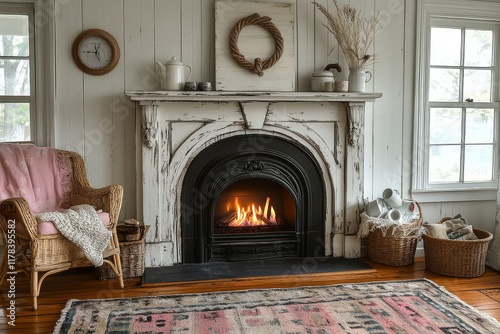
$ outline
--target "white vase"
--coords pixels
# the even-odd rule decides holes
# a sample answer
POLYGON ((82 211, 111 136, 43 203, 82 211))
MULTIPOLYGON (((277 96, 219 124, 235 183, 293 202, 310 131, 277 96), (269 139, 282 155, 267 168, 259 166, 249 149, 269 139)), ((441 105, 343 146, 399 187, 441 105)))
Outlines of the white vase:
POLYGON ((348 89, 349 92, 364 92, 365 90, 366 83, 370 81, 372 77, 372 75, 371 71, 363 68, 351 68, 350 67, 349 72, 350 70, 348 80, 349 80, 348 89))

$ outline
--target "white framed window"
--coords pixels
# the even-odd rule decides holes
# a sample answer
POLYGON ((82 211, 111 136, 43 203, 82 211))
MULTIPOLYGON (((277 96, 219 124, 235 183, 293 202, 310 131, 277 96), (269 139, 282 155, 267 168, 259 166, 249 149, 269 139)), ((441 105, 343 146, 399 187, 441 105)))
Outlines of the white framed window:
POLYGON ((472 1, 439 1, 419 0, 417 14, 417 39, 416 72, 414 158, 412 195, 416 198, 439 199, 441 201, 494 199, 496 195, 498 162, 499 93, 500 68, 499 64, 500 46, 500 4, 472 1))
POLYGON ((3 75, 0 79, 0 141, 31 142, 41 146, 54 145, 55 139, 54 125, 55 107, 55 56, 54 52, 55 40, 54 19, 56 15, 59 1, 47 0, 0 0, 0 35, 3 39, 0 43, 7 43, 11 41, 17 45, 8 52, 8 48, 3 48, 0 54, 0 63, 3 67, 3 75), (26 19, 29 25, 26 29, 26 19), (12 70, 17 63, 17 69, 12 70))
POLYGON ((0 5, 0 142, 34 142, 36 130, 35 95, 35 63, 34 30, 29 28, 34 26, 34 6, 26 5, 22 6, 0 5))

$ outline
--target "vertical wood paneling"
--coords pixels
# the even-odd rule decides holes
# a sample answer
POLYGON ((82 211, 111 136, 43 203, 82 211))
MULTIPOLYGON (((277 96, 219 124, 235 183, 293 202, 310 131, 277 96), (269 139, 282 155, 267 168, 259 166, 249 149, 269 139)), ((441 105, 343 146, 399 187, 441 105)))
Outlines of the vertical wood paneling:
POLYGON ((493 201, 480 201, 458 202, 432 203, 423 203, 422 208, 424 216, 424 222, 435 223, 446 217, 453 217, 460 214, 471 224, 475 227, 481 228, 486 230, 493 231, 495 221, 496 201, 492 200, 493 201))
MULTIPOLYGON (((402 144, 403 140, 403 85, 396 85, 402 83, 404 70, 403 65, 404 30, 394 28, 404 26, 404 12, 391 14, 388 9, 391 0, 378 0, 376 11, 379 11, 382 17, 382 28, 377 34, 374 52, 376 56, 374 76, 372 82, 383 94, 382 98, 376 101, 376 110, 373 121, 373 191, 378 194, 388 187, 397 189, 401 191, 402 184, 401 175, 403 160, 402 144), (391 75, 379 75, 386 73, 391 75)), ((406 136, 413 136, 409 132, 406 136)))
MULTIPOLYGON (((58 4, 55 20, 56 92, 56 147, 74 150, 85 156, 91 182, 94 187, 115 182, 125 186, 124 209, 122 215, 133 217, 138 214, 135 180, 141 171, 136 162, 135 141, 133 134, 137 125, 133 107, 123 95, 123 90, 140 89, 152 90, 160 88, 153 66, 155 59, 164 62, 174 56, 193 67, 193 80, 215 81, 214 22, 214 0, 74 0, 58 4), (100 28, 112 33, 119 42, 122 53, 119 65, 110 73, 100 77, 85 75, 74 65, 71 56, 71 45, 78 33, 87 28, 100 28)), ((367 103, 365 118, 365 197, 376 198, 386 186, 401 189, 404 197, 409 197, 411 184, 411 158, 413 122, 414 40, 416 9, 415 0, 339 0, 340 5, 348 3, 366 13, 381 10, 385 16, 386 27, 376 36, 374 51, 378 59, 374 67, 374 77, 367 87, 368 91, 383 92, 383 97, 374 103, 367 103)), ((289 0, 296 4, 296 42, 297 86, 300 91, 309 91, 311 73, 322 68, 328 63, 339 62, 343 68, 343 79, 347 78, 348 70, 334 39, 323 26, 324 18, 309 1, 289 0)), ((444 215, 460 212, 471 222, 493 231, 495 208, 495 201, 470 203, 424 203, 425 220, 437 221, 444 215)), ((317 0, 332 10, 332 0, 317 0)))
MULTIPOLYGON (((123 46, 124 74, 125 90, 154 90, 157 86, 157 76, 154 71, 155 49, 155 22, 154 18, 155 10, 155 0, 124 0, 124 16, 127 18, 124 22, 124 37, 123 46)), ((124 97, 127 101, 127 107, 134 107, 134 104, 128 105, 129 98, 124 97)), ((127 109, 127 120, 129 116, 127 109)))
MULTIPOLYGON (((182 32, 181 27, 181 0, 155 0, 155 10, 153 20, 155 29, 153 38, 155 46, 155 60, 163 63, 175 56, 180 60, 182 59, 181 46, 181 36, 182 32)), ((160 85, 158 81, 156 88, 159 89, 160 85)))
POLYGON ((201 68, 200 81, 212 81, 212 88, 216 83, 211 79, 215 77, 215 27, 214 13, 215 9, 215 0, 202 0, 201 3, 201 33, 200 31, 201 39, 201 68))
POLYGON ((297 87, 298 91, 310 91, 311 75, 315 69, 314 65, 315 55, 315 45, 314 34, 316 22, 315 21, 315 7, 307 1, 302 1, 298 0, 296 6, 296 27, 297 45, 296 49, 297 61, 296 59, 297 67, 297 87))
MULTIPOLYGON (((114 118, 113 109, 113 101, 121 96, 124 92, 123 77, 123 56, 116 67, 112 72, 102 76, 96 76, 84 75, 84 124, 86 141, 85 148, 85 159, 91 183, 95 186, 102 186, 114 181, 123 183, 124 177, 123 168, 117 168, 125 163, 123 156, 117 146, 124 138, 123 122, 114 118)), ((98 28, 106 31, 113 35, 118 42, 120 49, 123 49, 123 2, 115 0, 88 0, 83 2, 83 29, 98 28)))
MULTIPOLYGON (((155 89, 157 80, 154 70, 154 20, 150 19, 154 16, 154 0, 124 0, 124 17, 128 19, 124 20, 123 56, 124 82, 125 90, 137 89, 148 90, 155 89)), ((125 141, 123 144, 116 142, 116 149, 121 150, 124 156, 122 168, 124 172, 124 188, 125 194, 121 213, 125 217, 137 217, 136 203, 142 199, 138 195, 136 180, 136 165, 133 161, 136 148, 135 132, 136 124, 135 105, 123 93, 119 98, 113 101, 114 115, 118 120, 124 122, 124 133, 114 138, 125 141)))
MULTIPOLYGON (((328 63, 328 53, 329 51, 328 46, 329 34, 328 30, 323 26, 326 21, 323 14, 319 10, 315 9, 314 16, 314 48, 315 52, 314 57, 314 71, 318 71, 323 70, 328 63)), ((319 0, 315 2, 317 2, 328 8, 329 4, 332 1, 326 0, 319 0)), ((312 73, 307 74, 310 76, 312 73)))
POLYGON ((201 0, 184 0, 182 3, 181 13, 182 41, 181 49, 182 51, 182 61, 183 63, 191 66, 192 72, 191 81, 200 81, 201 79, 202 57, 200 57, 201 53, 201 0))
POLYGON ((482 202, 477 202, 475 203, 478 208, 477 218, 471 215, 470 219, 476 219, 476 221, 471 223, 476 226, 482 229, 488 230, 492 232, 494 231, 495 222, 497 205, 497 201, 486 201, 482 202))
MULTIPOLYGON (((374 125, 374 120, 376 116, 374 110, 374 104, 367 104, 365 111, 365 171, 364 169, 365 185, 364 187, 365 191, 365 200, 368 201, 382 196, 376 190, 374 193, 374 187, 373 180, 377 179, 377 176, 373 175, 374 171, 373 167, 375 150, 374 143, 374 138, 377 132, 377 130, 374 125)), ((369 5, 367 5, 362 1, 358 0, 349 4, 362 11, 363 15, 368 17, 374 14, 374 5, 371 1, 369 5)), ((375 80, 373 78, 366 86, 367 91, 372 91, 375 80)), ((341 63, 346 67, 347 75, 349 74, 349 69, 347 63, 341 63)), ((376 39, 372 48, 372 54, 376 53, 375 49, 376 39)), ((373 71, 373 65, 369 69, 373 71)), ((347 76, 344 80, 348 80, 347 76)), ((345 59, 342 56, 341 59, 345 59)), ((377 110, 378 115, 378 107, 377 110)))
MULTIPOLYGON (((412 185, 412 160, 413 138, 409 134, 413 134, 414 124, 414 116, 413 111, 414 101, 413 97, 415 88, 414 84, 415 80, 415 56, 416 52, 415 47, 415 33, 410 33, 413 29, 405 29, 404 46, 404 53, 403 57, 404 61, 403 82, 404 83, 403 94, 404 99, 403 104, 403 143, 402 152, 403 156, 402 175, 402 184, 403 196, 409 198, 412 185)), ((404 19, 404 27, 416 27, 416 1, 405 1, 399 0, 395 5, 390 7, 390 12, 398 13, 403 11, 404 19)))
MULTIPOLYGON (((135 189, 135 185, 132 189, 131 184, 127 178, 127 170, 126 166, 128 162, 128 155, 134 153, 133 149, 128 152, 124 142, 126 141, 128 130, 126 122, 126 115, 123 115, 119 104, 124 98, 124 92, 125 88, 124 81, 125 66, 124 30, 124 1, 111 0, 103 1, 103 11, 108 18, 112 15, 118 15, 118 18, 112 22, 102 22, 103 29, 111 33, 117 40, 121 50, 120 60, 114 70, 106 75, 108 81, 103 84, 107 85, 107 89, 100 93, 100 98, 109 94, 109 99, 104 99, 104 104, 107 111, 105 116, 109 118, 112 130, 111 134, 111 147, 109 152, 103 152, 103 156, 108 157, 110 166, 108 178, 102 180, 102 185, 106 185, 112 183, 117 183, 122 185, 126 191, 131 192, 135 189)), ((127 199, 123 201, 124 210, 120 211, 122 220, 128 212, 126 205, 128 203, 127 199)), ((101 128, 105 121, 100 121, 101 128)), ((104 166, 98 165, 97 170, 104 166)))
POLYGON ((71 47, 74 39, 82 29, 82 23, 81 0, 77 0, 57 5, 57 12, 55 28, 55 32, 56 48, 55 52, 56 76, 55 127, 56 131, 55 138, 55 144, 57 148, 72 150, 76 151, 81 154, 84 154, 83 135, 84 131, 83 114, 83 77, 82 73, 73 62, 71 54, 71 47))

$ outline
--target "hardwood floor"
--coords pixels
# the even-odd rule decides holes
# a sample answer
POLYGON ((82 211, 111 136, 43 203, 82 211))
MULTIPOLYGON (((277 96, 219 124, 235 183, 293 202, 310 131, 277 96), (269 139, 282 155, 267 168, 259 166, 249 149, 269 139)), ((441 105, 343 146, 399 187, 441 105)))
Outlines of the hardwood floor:
POLYGON ((413 265, 402 267, 391 267, 364 260, 372 266, 374 270, 362 272, 336 273, 243 279, 223 280, 203 282, 173 283, 168 285, 141 287, 140 278, 126 279, 124 289, 116 288, 116 280, 97 280, 92 268, 72 271, 48 277, 42 285, 41 294, 38 299, 38 311, 32 311, 28 280, 24 274, 17 274, 15 285, 15 301, 16 305, 15 320, 15 327, 8 326, 7 307, 11 299, 7 296, 10 288, 5 279, 2 285, 2 309, 0 313, 0 333, 52 333, 54 325, 67 301, 72 298, 81 299, 146 296, 170 294, 262 288, 292 287, 310 285, 320 285, 344 283, 399 280, 421 278, 425 277, 441 285, 472 306, 500 321, 500 300, 494 300, 479 291, 485 289, 500 288, 500 273, 487 268, 485 274, 478 278, 456 278, 441 276, 425 270, 425 264, 422 258, 418 258, 413 265))

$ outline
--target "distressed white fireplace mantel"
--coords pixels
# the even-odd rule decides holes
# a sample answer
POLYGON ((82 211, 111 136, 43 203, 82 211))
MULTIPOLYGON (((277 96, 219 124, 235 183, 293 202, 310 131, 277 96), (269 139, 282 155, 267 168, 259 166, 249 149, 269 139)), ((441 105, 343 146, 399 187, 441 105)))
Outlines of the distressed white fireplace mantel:
POLYGON ((144 222, 151 227, 146 240, 146 267, 166 266, 182 262, 181 248, 180 199, 183 178, 191 161, 205 148, 221 139, 243 134, 266 134, 288 139, 304 147, 315 159, 322 172, 325 189, 326 216, 324 226, 326 255, 338 257, 355 258, 360 256, 360 240, 356 237, 360 213, 363 209, 364 133, 365 102, 373 102, 382 95, 378 93, 327 93, 305 92, 217 92, 127 91, 126 95, 137 104, 137 135, 139 166, 143 170, 138 182, 139 195, 143 200, 137 211, 144 222))

